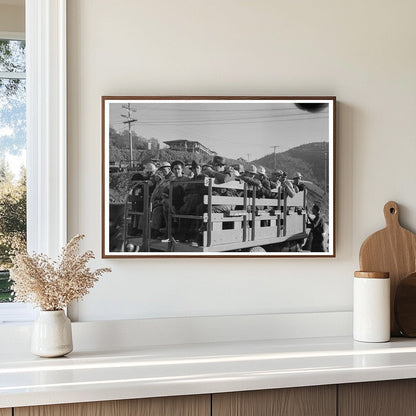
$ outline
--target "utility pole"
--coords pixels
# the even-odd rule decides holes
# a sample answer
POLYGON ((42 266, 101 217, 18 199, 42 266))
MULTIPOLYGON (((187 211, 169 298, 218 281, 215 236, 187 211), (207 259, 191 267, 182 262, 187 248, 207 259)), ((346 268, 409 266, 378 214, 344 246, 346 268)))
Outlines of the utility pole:
POLYGON ((276 153, 276 149, 281 146, 278 145, 273 145, 275 146, 269 146, 274 149, 274 169, 276 172, 277 166, 276 153))
POLYGON ((247 160, 249 163, 250 159, 250 153, 248 153, 247 156, 247 160))
POLYGON ((123 104, 122 107, 123 109, 127 110, 127 114, 121 114, 122 117, 126 118, 126 121, 123 121, 123 124, 128 124, 129 135, 130 155, 129 166, 132 167, 133 165, 133 146, 132 139, 131 124, 139 120, 132 118, 131 113, 133 113, 137 111, 136 109, 132 108, 130 103, 127 104, 123 104))

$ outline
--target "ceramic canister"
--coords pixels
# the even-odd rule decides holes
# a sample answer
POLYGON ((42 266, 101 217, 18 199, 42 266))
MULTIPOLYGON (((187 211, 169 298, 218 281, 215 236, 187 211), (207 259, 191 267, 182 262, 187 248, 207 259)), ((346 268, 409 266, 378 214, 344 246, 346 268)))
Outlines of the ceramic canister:
POLYGON ((388 272, 371 272, 355 271, 354 276, 353 311, 353 337, 356 341, 369 342, 386 342, 390 340, 390 280, 388 272))

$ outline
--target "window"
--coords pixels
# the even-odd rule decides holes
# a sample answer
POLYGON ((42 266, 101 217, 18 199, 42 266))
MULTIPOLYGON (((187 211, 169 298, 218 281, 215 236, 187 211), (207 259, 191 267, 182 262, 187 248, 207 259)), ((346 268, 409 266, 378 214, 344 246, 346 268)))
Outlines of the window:
MULTIPOLYGON (((27 250, 42 252, 54 258, 66 242, 66 205, 67 201, 66 190, 66 23, 66 0, 43 1, 35 0, 25 0, 27 84, 26 88, 27 160, 27 250)), ((29 321, 35 314, 31 305, 12 303, 0 303, 0 324, 4 322, 29 321)), ((5 36, 0 31, 0 39, 13 39, 9 36, 5 36)))
POLYGON ((0 39, 0 184, 0 303, 12 301, 8 278, 8 273, 7 269, 11 266, 10 255, 13 246, 17 244, 26 244, 26 72, 25 41, 14 39, 0 39))
POLYGON ((10 254, 13 246, 17 244, 26 245, 26 239, 26 91, 26 52, 25 41, 22 34, 12 34, 0 34, 0 323, 12 321, 27 320, 32 317, 30 305, 5 305, 12 301, 8 269, 11 265, 10 254))

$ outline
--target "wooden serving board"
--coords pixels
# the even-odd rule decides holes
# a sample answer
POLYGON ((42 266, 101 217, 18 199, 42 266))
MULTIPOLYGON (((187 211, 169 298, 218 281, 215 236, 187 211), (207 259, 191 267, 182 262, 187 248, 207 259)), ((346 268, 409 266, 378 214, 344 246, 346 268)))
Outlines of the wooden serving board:
POLYGON ((397 202, 392 201, 385 203, 384 210, 384 214, 386 222, 386 228, 376 232, 368 237, 362 244, 359 257, 361 271, 378 271, 390 273, 391 289, 391 335, 396 336, 400 335, 400 331, 395 321, 394 314, 394 302, 397 287, 401 279, 416 271, 416 234, 402 227, 399 221, 399 208, 397 202))
POLYGON ((396 322, 402 334, 409 337, 416 337, 416 271, 400 281, 397 288, 395 298, 395 306, 394 304, 396 322))

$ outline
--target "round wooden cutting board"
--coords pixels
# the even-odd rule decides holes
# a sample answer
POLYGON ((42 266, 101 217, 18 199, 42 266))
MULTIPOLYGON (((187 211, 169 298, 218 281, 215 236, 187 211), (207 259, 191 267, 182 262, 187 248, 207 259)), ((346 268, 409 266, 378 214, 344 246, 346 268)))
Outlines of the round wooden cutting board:
POLYGON ((396 322, 402 334, 409 337, 416 337, 416 272, 411 274, 404 279, 401 280, 397 287, 394 306, 396 322))
POLYGON ((361 271, 381 271, 390 273, 391 288, 391 292, 390 296, 391 300, 391 335, 394 336, 400 335, 400 331, 395 321, 394 310, 394 302, 397 288, 400 281, 416 270, 416 234, 402 227, 399 221, 399 208, 397 202, 392 201, 385 203, 384 210, 384 214, 386 222, 386 228, 376 232, 368 237, 362 244, 359 257, 361 271))

